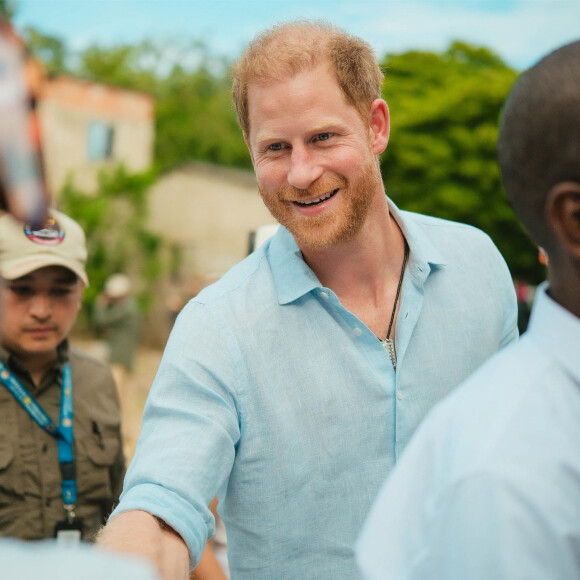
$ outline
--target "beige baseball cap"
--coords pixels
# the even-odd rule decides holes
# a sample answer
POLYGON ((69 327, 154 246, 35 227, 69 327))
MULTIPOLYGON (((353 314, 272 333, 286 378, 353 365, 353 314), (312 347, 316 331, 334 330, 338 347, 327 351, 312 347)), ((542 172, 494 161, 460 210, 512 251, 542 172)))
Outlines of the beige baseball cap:
POLYGON ((12 280, 23 276, 38 269, 48 266, 63 266, 72 271, 88 286, 88 277, 85 270, 87 252, 84 232, 78 223, 59 211, 50 209, 46 223, 40 228, 34 228, 28 224, 17 221, 9 214, 3 214, 0 218, 0 275, 5 279, 12 280))

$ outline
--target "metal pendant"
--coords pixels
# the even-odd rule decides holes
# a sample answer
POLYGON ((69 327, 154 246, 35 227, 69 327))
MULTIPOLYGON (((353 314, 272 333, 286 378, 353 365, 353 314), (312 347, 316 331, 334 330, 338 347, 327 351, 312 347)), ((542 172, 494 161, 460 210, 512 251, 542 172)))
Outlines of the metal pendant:
POLYGON ((385 338, 387 339, 381 339, 380 341, 386 351, 389 355, 394 369, 396 371, 397 356, 396 355, 395 342, 391 339, 385 338))

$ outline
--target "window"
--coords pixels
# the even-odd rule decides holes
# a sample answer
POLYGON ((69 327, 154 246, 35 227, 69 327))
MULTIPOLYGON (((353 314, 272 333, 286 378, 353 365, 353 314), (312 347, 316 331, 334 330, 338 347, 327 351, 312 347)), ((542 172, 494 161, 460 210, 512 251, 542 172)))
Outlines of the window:
POLYGON ((87 138, 87 150, 89 161, 96 161, 109 159, 112 157, 113 145, 113 138, 114 132, 112 126, 102 121, 94 121, 89 125, 87 138))

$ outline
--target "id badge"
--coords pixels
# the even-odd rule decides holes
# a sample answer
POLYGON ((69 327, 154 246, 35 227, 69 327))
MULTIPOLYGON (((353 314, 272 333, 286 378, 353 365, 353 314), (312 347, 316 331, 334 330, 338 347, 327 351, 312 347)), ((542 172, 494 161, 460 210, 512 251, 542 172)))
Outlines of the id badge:
POLYGON ((82 521, 78 518, 73 518, 71 521, 65 520, 57 522, 55 526, 55 535, 58 545, 65 546, 72 546, 77 545, 81 542, 81 538, 83 527, 82 521))

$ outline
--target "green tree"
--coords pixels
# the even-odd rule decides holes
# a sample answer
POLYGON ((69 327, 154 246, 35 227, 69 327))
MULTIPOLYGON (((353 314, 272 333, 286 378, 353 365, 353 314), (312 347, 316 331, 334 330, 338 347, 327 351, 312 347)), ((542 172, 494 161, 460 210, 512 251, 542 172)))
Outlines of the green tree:
POLYGON ((226 76, 216 76, 203 66, 191 74, 177 67, 167 79, 158 95, 156 114, 157 125, 156 146, 156 158, 161 170, 168 169, 190 159, 199 159, 218 164, 242 167, 251 167, 251 162, 236 119, 230 93, 230 83, 226 76))
POLYGON ((87 237, 88 254, 87 269, 90 285, 85 294, 85 314, 89 313, 98 293, 102 290, 105 280, 112 274, 118 272, 126 273, 137 282, 138 293, 137 297, 142 311, 146 313, 154 301, 155 285, 163 270, 161 260, 162 239, 146 229, 147 207, 147 191, 156 179, 153 171, 130 175, 122 165, 99 175, 99 186, 97 194, 89 194, 75 188, 69 180, 59 195, 59 205, 62 211, 74 218, 83 228, 87 237))
POLYGON ((499 115, 505 98, 517 75, 489 50, 455 41, 448 50, 440 54, 412 51, 397 55, 387 55, 383 63, 386 75, 383 92, 391 112, 391 140, 382 160, 383 176, 389 196, 402 208, 475 225, 489 234, 500 249, 514 275, 536 282, 543 278, 543 271, 537 260, 537 251, 521 228, 504 195, 496 160, 496 145, 499 115))
POLYGON ((65 73, 68 70, 65 61, 67 53, 65 45, 59 38, 46 35, 36 29, 31 27, 27 27, 22 31, 22 35, 28 49, 31 53, 42 61, 49 76, 65 73))
POLYGON ((0 19, 4 18, 9 21, 11 21, 16 11, 16 6, 14 1, 8 0, 0 0, 0 19))
POLYGON ((227 76, 228 64, 226 60, 213 57, 202 42, 196 41, 181 42, 176 40, 163 43, 143 42, 136 46, 124 45, 110 48, 90 47, 81 54, 76 74, 88 80, 146 92, 154 96, 156 103, 156 124, 155 161, 160 171, 165 171, 192 159, 200 159, 218 164, 248 167, 252 165, 237 124, 230 95, 230 83, 227 76))

